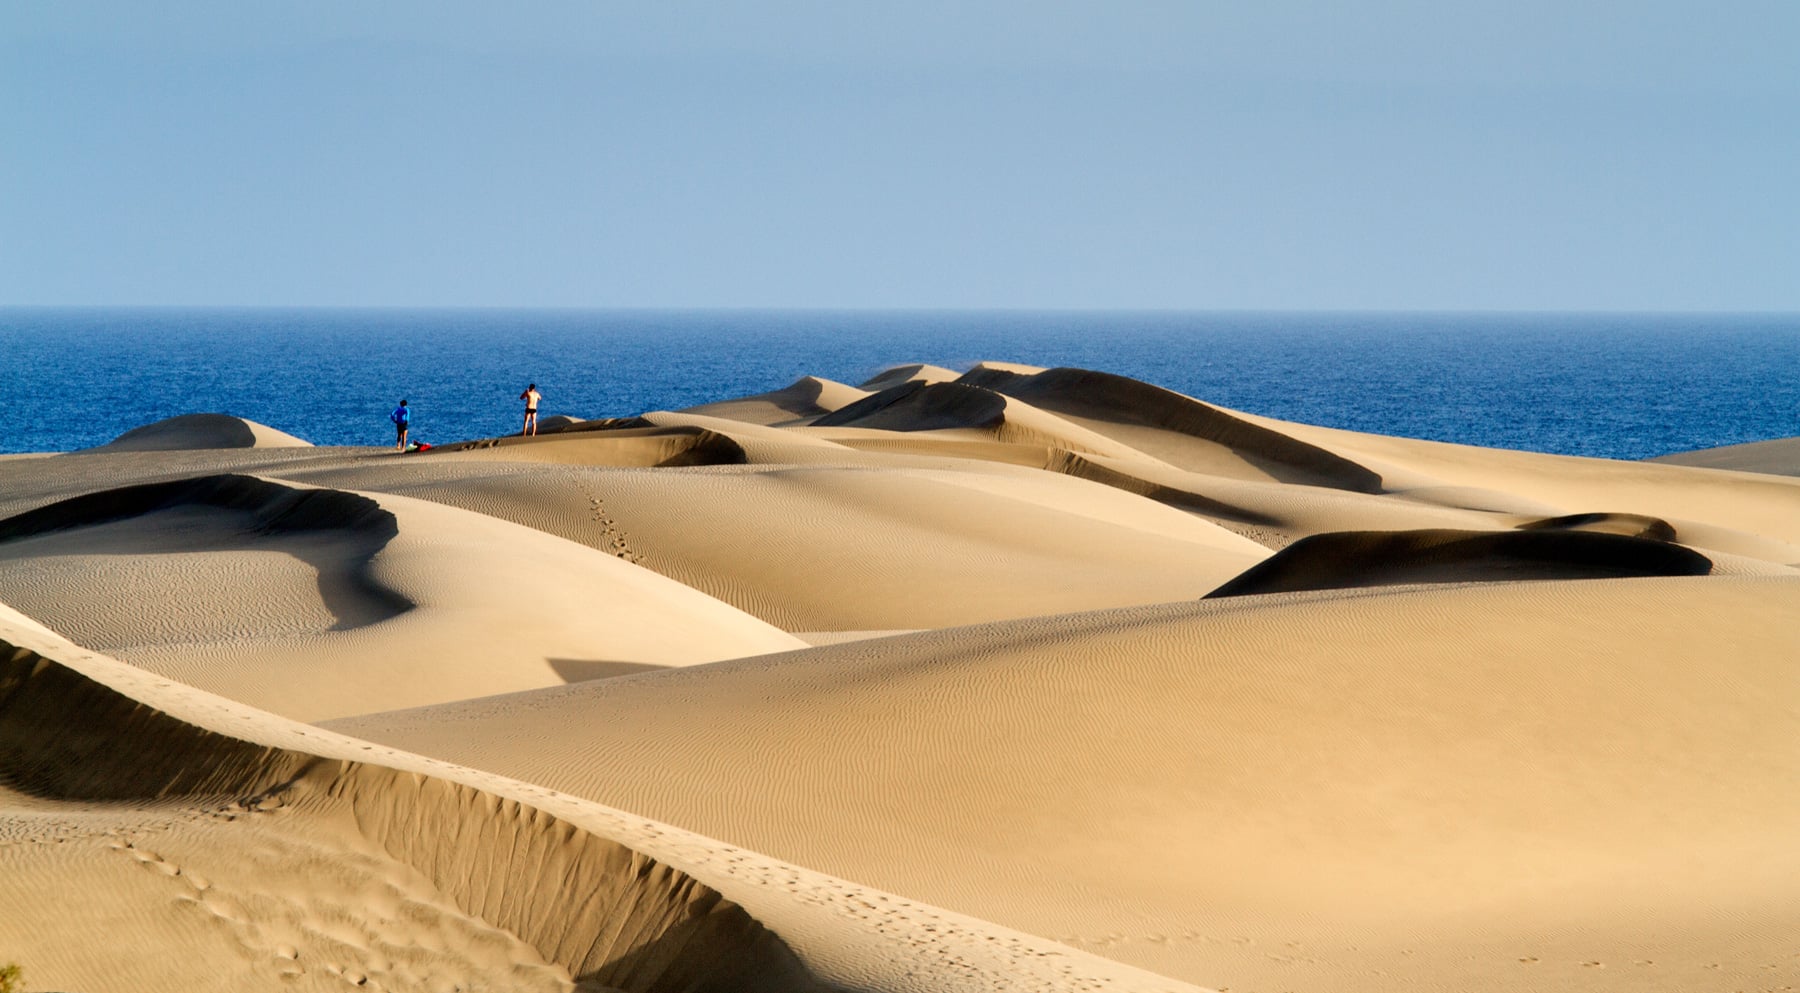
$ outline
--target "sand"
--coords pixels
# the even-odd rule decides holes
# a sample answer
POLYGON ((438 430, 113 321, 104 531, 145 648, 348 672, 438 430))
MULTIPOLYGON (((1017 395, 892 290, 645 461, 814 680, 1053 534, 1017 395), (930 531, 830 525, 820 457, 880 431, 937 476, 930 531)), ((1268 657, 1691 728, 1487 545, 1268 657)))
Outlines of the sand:
POLYGON ((1800 833, 1800 468, 1782 441, 1637 464, 1489 450, 1280 423, 1097 371, 986 362, 967 372, 901 365, 855 387, 809 376, 779 391, 624 419, 560 418, 534 438, 475 439, 419 454, 321 446, 219 414, 170 419, 91 451, 0 460, 0 961, 20 961, 30 990, 463 989, 1775 990, 1799 985, 1800 833))

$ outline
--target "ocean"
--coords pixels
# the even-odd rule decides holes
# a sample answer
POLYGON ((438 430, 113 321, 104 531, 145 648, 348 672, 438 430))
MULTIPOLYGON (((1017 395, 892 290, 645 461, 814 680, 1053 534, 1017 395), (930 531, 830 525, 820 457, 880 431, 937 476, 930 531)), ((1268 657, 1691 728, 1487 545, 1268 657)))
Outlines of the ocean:
POLYGON ((1800 315, 1714 314, 649 311, 336 309, 97 309, 0 307, 0 453, 63 451, 101 444, 134 427, 182 413, 223 412, 251 419, 323 445, 390 445, 389 410, 404 397, 414 412, 413 437, 438 443, 516 432, 525 384, 538 383, 545 413, 595 418, 683 407, 780 388, 807 373, 855 385, 889 366, 920 361, 959 369, 984 359, 1096 369, 1137 378, 1231 408, 1304 423, 1485 446, 1626 459, 1800 434, 1800 315))

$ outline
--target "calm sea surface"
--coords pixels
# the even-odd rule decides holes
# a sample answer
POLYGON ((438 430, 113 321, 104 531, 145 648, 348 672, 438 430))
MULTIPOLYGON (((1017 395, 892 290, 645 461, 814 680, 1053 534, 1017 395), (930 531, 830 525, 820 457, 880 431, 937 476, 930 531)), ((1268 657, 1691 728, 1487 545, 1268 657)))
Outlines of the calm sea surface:
POLYGON ((1294 421, 1469 444, 1627 459, 1800 434, 1800 315, 561 311, 50 309, 0 308, 0 452, 59 451, 101 444, 134 427, 184 412, 225 412, 258 421, 322 445, 383 445, 392 441, 386 413, 404 396, 415 412, 414 438, 444 442, 516 431, 524 385, 538 383, 546 412, 598 418, 677 408, 778 388, 807 373, 854 384, 893 364, 923 362, 959 368, 983 359, 1090 368, 1131 376, 1228 407, 1294 421))

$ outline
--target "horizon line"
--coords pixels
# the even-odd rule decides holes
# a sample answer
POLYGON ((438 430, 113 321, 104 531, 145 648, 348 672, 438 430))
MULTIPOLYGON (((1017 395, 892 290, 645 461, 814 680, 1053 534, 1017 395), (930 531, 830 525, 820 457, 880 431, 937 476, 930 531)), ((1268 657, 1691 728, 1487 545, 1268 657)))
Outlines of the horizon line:
POLYGON ((1664 309, 1591 307, 1540 308, 1464 307, 1076 307, 1038 306, 715 305, 374 304, 66 303, 0 303, 0 311, 326 311, 538 312, 639 313, 705 313, 1010 314, 1278 314, 1347 315, 1529 315, 1800 316, 1800 309, 1744 308, 1686 308, 1664 309))

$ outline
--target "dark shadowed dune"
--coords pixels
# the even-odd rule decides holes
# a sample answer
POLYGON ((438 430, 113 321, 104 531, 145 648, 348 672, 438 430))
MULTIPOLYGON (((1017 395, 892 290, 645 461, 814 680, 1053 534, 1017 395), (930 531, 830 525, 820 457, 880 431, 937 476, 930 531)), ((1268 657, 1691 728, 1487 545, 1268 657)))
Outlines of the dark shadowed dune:
POLYGON ((895 366, 884 370, 859 385, 862 390, 879 391, 902 384, 910 380, 931 381, 950 381, 958 378, 958 373, 942 367, 928 364, 913 363, 895 366))
POLYGON ((1210 593, 1208 598, 1287 592, 1428 583, 1621 578, 1653 576, 1700 576, 1711 571, 1712 561, 1693 550, 1663 541, 1616 534, 1548 529, 1490 532, 1435 529, 1397 532, 1335 532, 1305 537, 1210 593))
POLYGON ((1003 398, 988 390, 959 383, 928 383, 908 380, 814 420, 814 427, 850 426, 905 431, 919 431, 961 428, 995 428, 1005 419, 1006 404, 1003 398))
POLYGON ((1326 450, 1234 416, 1218 408, 1162 388, 1119 375, 1063 367, 1029 375, 991 367, 976 367, 956 382, 993 390, 1061 415, 1080 419, 1085 425, 1183 468, 1202 468, 1185 456, 1192 445, 1180 442, 1183 437, 1220 446, 1280 481, 1374 493, 1382 492, 1380 474, 1326 450), (1108 425, 1139 426, 1177 437, 1158 442, 1137 432, 1127 437, 1108 430, 1108 425))
POLYGON ((337 490, 305 489, 242 475, 224 474, 123 487, 74 497, 0 521, 0 542, 130 518, 177 507, 202 506, 251 514, 258 532, 273 535, 328 529, 358 532, 381 544, 398 532, 394 517, 370 498, 337 490))

